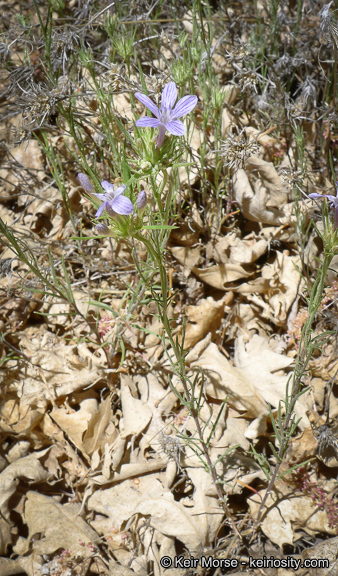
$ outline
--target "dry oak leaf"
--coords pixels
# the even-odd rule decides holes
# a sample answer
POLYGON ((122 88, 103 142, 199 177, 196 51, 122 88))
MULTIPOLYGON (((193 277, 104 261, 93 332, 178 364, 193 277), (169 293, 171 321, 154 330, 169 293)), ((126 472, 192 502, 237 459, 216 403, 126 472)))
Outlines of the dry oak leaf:
POLYGON ((284 211, 268 205, 268 200, 271 198, 267 187, 263 185, 262 181, 257 179, 251 184, 245 169, 240 169, 234 173, 232 179, 236 200, 239 204, 244 217, 251 221, 278 226, 282 224, 281 220, 285 215, 284 211))
POLYGON ((231 248, 230 253, 230 261, 235 263, 244 264, 251 264, 261 257, 266 252, 268 244, 266 238, 254 238, 252 234, 250 237, 247 237, 242 240, 238 238, 236 244, 231 248))
MULTIPOLYGON (((309 548, 304 549, 301 554, 302 560, 309 559, 316 559, 323 558, 328 559, 329 563, 329 568, 323 567, 325 568, 309 568, 307 574, 309 576, 337 576, 338 572, 338 536, 334 537, 319 543, 309 548)), ((302 572, 300 576, 303 576, 302 572)))
POLYGON ((197 361, 191 363, 191 369, 201 367, 206 377, 206 386, 205 390, 207 395, 218 400, 223 400, 228 396, 228 405, 234 408, 238 411, 244 411, 247 417, 255 418, 262 414, 268 414, 268 407, 259 391, 255 387, 251 380, 251 374, 248 374, 239 368, 234 367, 219 350, 215 343, 210 343, 197 361))
POLYGON ((204 468, 186 468, 185 471, 191 480, 194 487, 193 495, 189 504, 189 512, 198 528, 199 533, 203 535, 203 542, 205 546, 211 546, 216 536, 221 523, 224 517, 224 511, 218 504, 217 492, 211 476, 204 468))
POLYGON ((176 246, 174 247, 170 247, 170 251, 175 258, 181 265, 186 267, 190 270, 197 266, 201 258, 200 252, 202 251, 200 246, 193 248, 185 246, 176 246))
MULTIPOLYGON (((159 498, 163 498, 165 493, 170 499, 172 496, 170 492, 161 485, 159 473, 149 473, 138 478, 138 484, 131 479, 127 479, 109 488, 95 491, 93 495, 89 497, 87 505, 89 510, 108 516, 111 526, 115 526, 119 531, 125 522, 131 518, 137 505, 144 500, 152 497, 159 498)), ((103 527, 107 519, 103 519, 103 527)))
POLYGON ((232 289, 237 293, 248 294, 247 298, 255 305, 261 309, 260 315, 278 326, 284 326, 288 317, 289 312, 297 298, 301 277, 297 269, 300 265, 300 260, 298 256, 290 256, 286 253, 277 252, 276 258, 273 264, 267 264, 262 268, 260 277, 232 289), (263 298, 258 297, 256 293, 263 293, 263 298))
POLYGON ((123 417, 121 424, 122 428, 121 437, 125 438, 129 436, 140 434, 148 425, 152 417, 152 411, 146 402, 133 397, 130 390, 131 379, 127 376, 121 375, 121 398, 123 417))
POLYGON ((88 455, 92 455, 97 449, 102 449, 107 442, 110 444, 117 438, 117 432, 112 422, 113 412, 111 406, 111 398, 107 397, 104 401, 101 402, 99 408, 91 417, 88 424, 87 429, 83 438, 82 448, 88 455))
POLYGON ((228 290, 232 289, 232 286, 226 286, 242 278, 248 278, 252 273, 246 271, 242 266, 229 263, 224 264, 214 265, 208 268, 201 268, 193 267, 192 270, 195 275, 202 281, 219 290, 228 290))
MULTIPOLYGON (((7 551, 8 547, 8 546, 12 544, 12 525, 11 523, 6 521, 5 519, 1 518, 0 521, 0 555, 5 555, 7 551)), ((1 575, 3 573, 1 572, 0 572, 1 575)))
POLYGON ((8 506, 8 502, 11 497, 16 491, 21 478, 30 482, 40 482, 48 479, 49 473, 40 463, 39 459, 46 455, 50 448, 48 448, 39 452, 35 452, 25 457, 15 461, 3 470, 0 475, 0 510, 3 517, 8 518, 10 513, 8 506))
MULTIPOLYGON (((281 354, 279 354, 270 349, 268 342, 262 336, 254 335, 246 345, 242 336, 239 336, 235 344, 235 363, 247 376, 257 392, 264 401, 277 409, 280 401, 285 398, 287 383, 289 376, 282 371, 293 363, 293 359, 281 354)), ((297 418, 302 418, 298 426, 302 429, 308 428, 310 423, 306 414, 308 409, 307 402, 309 398, 309 393, 302 395, 295 405, 295 411, 297 418)))
MULTIPOLYGON (((73 308, 68 302, 57 301, 53 296, 46 298, 42 310, 44 313, 48 314, 46 317, 49 325, 67 325, 69 322, 69 316, 72 312, 73 308)), ((96 313, 97 307, 94 305, 89 304, 87 293, 83 291, 74 289, 72 293, 75 304, 80 313, 86 318, 90 313, 96 313)))
MULTIPOLYGON (((32 185, 37 178, 40 181, 44 180, 45 174, 42 151, 37 140, 31 139, 11 149, 11 159, 16 165, 14 169, 9 170, 5 169, 0 170, 0 178, 5 184, 5 188, 6 192, 12 192, 15 186, 21 187, 23 178, 26 186, 30 184, 32 185), (27 178, 31 172, 35 176, 33 177, 27 178)), ((26 194, 21 193, 18 197, 18 206, 25 206, 27 202, 31 197, 26 194)))
POLYGON ((262 278, 269 278, 269 286, 275 293, 270 295, 269 300, 269 305, 272 310, 272 315, 274 319, 279 325, 285 322, 291 307, 297 297, 299 285, 301 281, 301 276, 299 272, 301 268, 301 260, 299 256, 291 256, 286 252, 277 252, 276 259, 272 267, 264 266, 262 270, 262 278))
POLYGON ((197 306, 187 306, 185 310, 187 321, 184 344, 186 349, 190 349, 198 342, 204 338, 208 332, 213 332, 218 328, 224 315, 224 306, 228 306, 233 299, 233 293, 229 291, 221 300, 215 301, 211 296, 205 299, 202 299, 197 306))
POLYGON ((79 410, 75 411, 76 410, 71 411, 68 407, 59 407, 55 406, 53 410, 50 414, 51 417, 66 434, 68 437, 78 449, 82 449, 82 439, 84 434, 88 429, 90 420, 97 411, 98 404, 96 400, 89 398, 81 401, 79 410))
POLYGON ((92 384, 103 376, 104 362, 103 357, 99 358, 90 352, 84 342, 77 345, 66 345, 62 338, 48 331, 44 325, 38 329, 34 327, 29 328, 20 334, 22 350, 31 358, 32 364, 25 365, 25 374, 17 385, 17 393, 20 398, 22 405, 31 405, 42 408, 59 396, 65 396, 92 384))
POLYGON ((268 244, 266 239, 256 235, 255 233, 251 233, 243 239, 238 236, 238 232, 234 231, 235 232, 230 232, 224 236, 217 239, 217 241, 211 240, 206 247, 206 256, 210 259, 214 259, 217 263, 222 264, 230 263, 237 264, 251 264, 257 260, 260 256, 266 252, 268 244))
POLYGON ((149 516, 149 523, 151 527, 157 530, 162 534, 170 537, 174 537, 182 542, 192 556, 199 556, 203 551, 203 547, 205 543, 205 534, 201 533, 195 519, 190 516, 189 512, 179 502, 171 501, 161 498, 152 498, 146 499, 139 503, 137 507, 134 509, 134 513, 141 514, 145 516, 149 516))
MULTIPOLYGON (((335 534, 335 530, 329 527, 328 522, 327 515, 324 510, 318 510, 310 496, 293 496, 294 492, 284 486, 278 499, 275 491, 271 492, 266 502, 266 510, 268 510, 261 524, 261 528, 265 535, 273 542, 281 547, 285 544, 292 544, 297 540, 297 536, 296 532, 297 528, 304 530, 311 535, 322 533, 335 534)), ((253 517, 256 517, 265 491, 264 490, 249 498, 250 511, 253 517)), ((281 487, 282 481, 277 482, 278 489, 281 487)))
MULTIPOLYGON (((79 503, 66 505, 56 502, 54 498, 43 495, 36 492, 31 491, 27 493, 27 499, 25 504, 24 521, 28 525, 29 533, 29 537, 26 542, 26 553, 32 545, 35 554, 40 555, 51 555, 58 550, 69 549, 74 557, 83 559, 92 556, 92 550, 85 545, 89 544, 94 544, 97 539, 97 534, 79 515, 81 507, 79 503), (33 536, 38 533, 41 535, 40 539, 32 541, 33 536), (79 544, 81 540, 84 545, 79 544)), ((21 545, 21 553, 23 553, 23 542, 21 545)))
POLYGON ((39 564, 34 562, 31 558, 25 557, 20 557, 16 559, 12 559, 0 557, 0 572, 1 576, 11 576, 20 575, 24 574, 30 576, 35 576, 34 569, 38 570, 42 567, 39 564))

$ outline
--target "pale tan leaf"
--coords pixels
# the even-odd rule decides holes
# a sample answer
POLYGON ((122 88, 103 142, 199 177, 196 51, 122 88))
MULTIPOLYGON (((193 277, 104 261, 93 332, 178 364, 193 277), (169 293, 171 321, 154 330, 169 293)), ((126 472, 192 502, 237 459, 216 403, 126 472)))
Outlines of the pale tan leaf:
POLYGON ((202 553, 204 541, 204 535, 200 532, 198 527, 191 516, 184 509, 179 503, 162 499, 151 498, 150 500, 146 499, 139 503, 133 512, 149 517, 150 526, 151 526, 163 534, 176 538, 182 542, 187 548, 191 555, 197 555, 202 553))
POLYGON ((39 461, 39 458, 43 457, 50 450, 48 448, 39 452, 35 452, 14 462, 5 468, 0 475, 0 509, 2 514, 5 518, 9 518, 8 502, 10 498, 16 491, 20 478, 32 482, 39 482, 48 478, 49 474, 43 467, 39 461))
MULTIPOLYGON (((247 375, 258 394, 269 404, 278 409, 279 402, 285 399, 287 382, 289 378, 288 374, 282 371, 293 363, 293 359, 281 354, 279 354, 270 349, 268 342, 260 336, 254 335, 246 345, 242 336, 237 339, 235 349, 235 364, 247 375)), ((299 425, 301 429, 308 428, 310 425, 306 412, 311 405, 311 400, 308 393, 302 395, 296 404, 295 409, 296 416, 301 419, 299 425)))
POLYGON ((122 375, 121 380, 121 397, 123 417, 123 430, 121 434, 122 437, 126 437, 134 434, 138 434, 144 430, 150 421, 152 416, 151 408, 144 402, 132 396, 128 383, 128 377, 122 375))
POLYGON ((41 555, 47 554, 52 555, 55 551, 65 549, 71 549, 73 555, 82 558, 87 558, 93 554, 86 544, 95 542, 97 538, 96 532, 79 516, 80 504, 64 505, 56 502, 54 498, 50 497, 32 491, 27 493, 27 499, 25 507, 25 521, 28 526, 30 537, 40 532, 40 539, 34 541, 33 548, 35 553, 41 555), (84 545, 79 544, 82 541, 84 545))
POLYGON ((132 479, 127 479, 123 482, 115 484, 113 487, 103 490, 95 492, 88 500, 88 509, 92 510, 109 517, 112 526, 116 526, 119 530, 123 523, 129 519, 133 514, 136 507, 142 500, 153 497, 162 498, 166 493, 166 497, 174 499, 169 489, 164 489, 158 478, 158 474, 149 474, 139 477, 139 483, 136 484, 132 479))
POLYGON ((199 341, 203 339, 209 331, 213 332, 217 329, 224 315, 224 306, 229 305, 233 298, 233 293, 229 292, 220 300, 216 301, 211 297, 204 299, 196 306, 187 306, 185 310, 187 318, 187 323, 184 342, 185 348, 189 349, 199 341))
MULTIPOLYGON (((6 521, 5 519, 1 518, 0 521, 0 555, 6 555, 8 547, 12 544, 12 525, 11 523, 6 521)), ((2 574, 1 570, 0 574, 2 574)))
MULTIPOLYGON (((94 414, 92 416, 88 424, 87 430, 83 438, 82 449, 89 455, 93 454, 93 452, 104 445, 108 440, 106 434, 106 430, 112 419, 111 397, 107 397, 100 405, 98 411, 94 414)), ((113 441, 114 437, 110 440, 113 441)))
MULTIPOLYGON (((267 512, 261 524, 261 529, 271 541, 280 546, 294 543, 297 528, 304 529, 310 534, 314 535, 318 533, 336 534, 334 528, 329 528, 326 512, 323 510, 319 510, 314 506, 313 501, 310 496, 297 496, 293 495, 289 492, 282 500, 278 499, 275 492, 271 492, 266 503, 266 508, 267 512)), ((264 490, 259 495, 255 495, 248 499, 249 505, 253 518, 257 514, 264 490)))
POLYGON ((184 246, 174 246, 170 248, 170 251, 179 263, 185 266, 191 270, 192 269, 197 266, 200 260, 201 256, 201 247, 192 248, 184 246))
POLYGON ((263 185, 262 181, 258 179, 251 185, 245 169, 240 169, 233 174, 233 183, 236 199, 240 206, 244 217, 251 221, 260 222, 267 224, 278 226, 282 223, 281 219, 285 216, 284 212, 276 207, 268 206, 268 201, 270 197, 267 187, 263 185))
POLYGON ((88 423, 93 416, 97 411, 98 402, 94 399, 84 399, 80 404, 80 408, 76 411, 72 411, 68 408, 60 407, 55 407, 50 414, 51 417, 67 435, 75 445, 77 448, 81 449, 83 435, 88 428, 88 423))
POLYGON ((199 279, 217 289, 224 290, 232 289, 226 284, 230 284, 242 278, 248 278, 251 274, 239 265, 227 263, 229 264, 226 264, 215 265, 205 269, 194 267, 192 270, 199 279))
POLYGON ((198 360, 191 364, 192 368, 199 367, 203 368, 204 372, 207 377, 206 392, 210 397, 223 401, 225 397, 228 397, 228 404, 238 410, 245 411, 248 417, 255 417, 268 411, 267 405, 259 392, 252 383, 251 376, 239 368, 235 368, 218 349, 214 343, 211 343, 198 360))

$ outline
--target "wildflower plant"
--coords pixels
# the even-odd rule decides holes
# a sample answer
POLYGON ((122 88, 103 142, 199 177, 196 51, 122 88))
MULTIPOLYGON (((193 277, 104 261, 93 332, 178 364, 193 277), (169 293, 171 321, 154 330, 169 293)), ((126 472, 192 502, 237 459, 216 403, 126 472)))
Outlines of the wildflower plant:
MULTIPOLYGON (((211 440, 227 406, 223 398, 206 424, 201 409, 210 407, 202 368, 191 376, 185 345, 185 322, 172 316, 176 293, 168 273, 168 240, 183 214, 196 242, 196 225, 214 245, 232 226, 239 235, 245 229, 233 218, 227 227, 224 222, 241 210, 232 213, 232 172, 246 167, 247 159, 262 152, 259 138, 252 138, 245 127, 252 123, 261 131, 273 123, 290 144, 289 159, 295 159, 293 188, 297 239, 288 245, 288 250, 304 253, 309 225, 301 205, 308 171, 303 119, 314 120, 307 111, 311 102, 329 101, 328 94, 317 96, 323 80, 303 75, 309 59, 295 49, 300 15, 287 22, 287 35, 292 30, 292 58, 284 41, 283 19, 279 20, 278 1, 271 2, 271 36, 264 35, 264 23, 255 2, 255 26, 238 28, 236 18, 226 32, 214 18, 208 2, 194 1, 191 7, 192 33, 184 30, 180 19, 157 32, 157 15, 168 3, 131 2, 129 15, 123 14, 129 3, 111 2, 100 12, 88 2, 73 11, 77 26, 81 21, 81 33, 67 31, 63 22, 56 31, 53 9, 57 5, 69 16, 72 8, 55 1, 46 9, 34 0, 42 36, 37 41, 27 26, 20 31, 24 52, 23 66, 15 67, 6 44, 2 50, 9 69, 9 96, 17 95, 27 126, 23 126, 21 138, 37 137, 53 184, 60 190, 63 204, 60 229, 61 242, 64 222, 68 219, 75 253, 54 260, 48 243, 43 271, 38 256, 0 220, 0 231, 5 237, 4 245, 23 263, 28 274, 35 279, 33 289, 43 299, 69 304, 69 313, 78 316, 88 331, 82 336, 95 351, 104 350, 110 372, 118 371, 129 355, 121 335, 124 327, 152 333, 136 319, 139 309, 150 305, 160 325, 155 336, 161 338, 165 376, 180 405, 184 407, 194 431, 176 428, 173 436, 163 433, 159 441, 163 453, 176 463, 178 472, 183 475, 188 446, 210 475, 229 527, 238 535, 241 525, 232 514, 218 465, 231 450, 211 458, 211 440), (133 280, 122 279, 124 294, 119 312, 100 297, 96 300, 91 288, 87 246, 104 249, 108 257, 99 257, 100 271, 113 285, 117 251, 123 248, 133 280), (87 285, 94 319, 78 305, 72 286, 87 285), (149 68, 139 56, 139 47, 150 46, 153 39, 154 67, 149 68), (91 205, 81 202, 74 210, 69 197, 79 194, 78 181, 91 205), (103 50, 92 43, 94 20, 105 42, 103 50), (196 126, 201 136, 199 147, 189 141, 192 126, 196 126), (297 80, 301 77, 301 87, 292 89, 298 100, 289 96, 286 86, 297 80), (186 167, 186 179, 181 187, 179 167, 186 167), (58 136, 57 146, 48 136, 55 127, 58 136), (227 111, 232 129, 222 128, 227 111), (158 66, 159 46, 166 51, 158 66), (189 206, 196 208, 197 217, 190 216, 189 206), (97 310, 109 312, 101 321, 97 310), (241 44, 231 48, 231 37, 241 44), (72 257, 78 267, 72 275, 72 257), (125 108, 120 106, 119 98, 125 98, 125 108), (288 118, 292 128, 285 135, 288 118), (242 34, 249 40, 244 48, 242 34)), ((296 341, 294 370, 276 412, 270 411, 274 442, 269 443, 270 456, 253 447, 251 453, 266 475, 266 488, 257 517, 253 521, 253 539, 266 512, 266 501, 277 479, 281 478, 287 449, 299 423, 295 416, 295 405, 306 389, 304 385, 313 351, 325 342, 326 335, 314 333, 314 322, 322 301, 325 280, 334 255, 338 253, 338 185, 337 196, 313 193, 308 196, 313 200, 326 199, 335 210, 335 226, 329 216, 327 203, 323 202, 323 228, 318 231, 323 242, 323 257, 312 285, 309 278, 302 321, 292 335, 296 341)), ((308 482, 307 487, 324 507, 331 503, 308 482)), ((330 118, 324 106, 321 114, 326 123, 330 118)), ((14 47, 16 40, 9 37, 8 46, 14 47)), ((186 6, 183 1, 181 9, 184 17, 186 6)), ((238 288, 237 281, 233 283, 234 294, 238 288)), ((267 255, 269 266, 274 254, 267 255)))
MULTIPOLYGON (((160 128, 156 147, 152 147, 151 132, 143 137, 143 143, 149 141, 151 163, 141 156, 133 177, 124 157, 122 169, 128 180, 117 188, 106 181, 101 182, 104 193, 95 192, 95 186, 84 173, 79 173, 78 179, 96 209, 95 219, 100 219, 96 226, 96 231, 102 236, 113 236, 118 239, 124 238, 132 253, 136 269, 144 286, 151 290, 153 300, 158 304, 158 314, 164 329, 162 342, 174 373, 182 384, 183 392, 179 391, 173 384, 172 389, 182 405, 187 408, 195 422, 198 437, 191 443, 186 435, 181 435, 181 440, 188 443, 211 475, 218 493, 219 500, 235 532, 237 531, 221 487, 216 470, 217 462, 212 462, 209 453, 209 444, 212 432, 206 442, 199 415, 199 402, 195 396, 196 385, 200 382, 203 391, 203 377, 198 373, 193 381, 188 377, 185 360, 184 337, 181 344, 174 338, 172 325, 168 312, 170 300, 168 280, 166 266, 166 246, 170 232, 174 227, 169 221, 174 218, 173 208, 175 197, 173 182, 168 173, 168 164, 175 167, 175 160, 179 159, 181 149, 169 137, 164 145, 165 131, 174 136, 183 136, 186 131, 185 125, 178 119, 192 111, 197 103, 197 96, 185 96, 175 104, 177 97, 177 89, 175 82, 170 82, 165 87, 162 94, 161 109, 157 107, 147 95, 138 92, 134 95, 154 114, 156 118, 145 117, 136 121, 136 127, 145 129, 160 128), (141 189, 136 199, 131 200, 130 192, 138 180, 145 177, 149 180, 153 190, 153 208, 145 209, 147 201, 145 191, 141 189), (147 259, 145 263, 140 260, 135 242, 144 246, 147 252, 147 259), (154 281, 155 274, 160 276, 160 291, 154 281), (96 199, 103 203, 97 208, 96 199)), ((220 413, 224 409, 225 401, 220 408, 220 413)), ((142 147, 149 154, 148 146, 142 147)))

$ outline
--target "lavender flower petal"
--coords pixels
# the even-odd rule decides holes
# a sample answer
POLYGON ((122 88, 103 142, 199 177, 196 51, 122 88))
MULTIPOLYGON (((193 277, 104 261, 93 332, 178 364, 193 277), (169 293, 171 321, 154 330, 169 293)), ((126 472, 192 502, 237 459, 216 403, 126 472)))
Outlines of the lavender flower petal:
POLYGON ((137 127, 154 127, 152 128, 159 127, 161 124, 161 122, 157 119, 152 118, 148 117, 144 117, 136 121, 136 123, 135 123, 137 127))
POLYGON ((122 195, 120 195, 110 202, 109 205, 117 214, 126 216, 132 214, 134 210, 134 207, 131 201, 126 197, 122 195))
POLYGON ((88 178, 84 173, 79 173, 77 177, 78 179, 80 184, 86 192, 91 193, 94 189, 94 188, 92 184, 88 178))
POLYGON ((309 198, 314 199, 322 199, 327 198, 331 204, 332 205, 330 206, 335 208, 335 229, 337 229, 338 227, 338 186, 337 189, 337 195, 336 197, 332 195, 322 195, 317 193, 313 193, 309 194, 309 198))
POLYGON ((175 120, 170 122, 166 124, 166 129, 172 134, 178 136, 184 135, 186 132, 186 128, 184 124, 179 120, 175 120))
POLYGON ((324 195, 317 193, 311 193, 310 195, 309 193, 309 198, 314 199, 319 199, 328 198, 331 202, 336 203, 334 202, 338 199, 337 198, 331 195, 324 195))
POLYGON ((145 105, 158 119, 160 112, 158 108, 149 97, 141 93, 135 93, 135 97, 145 105))
POLYGON ((177 104, 173 110, 171 114, 171 119, 174 120, 183 116, 191 112, 196 105, 198 100, 197 96, 185 96, 179 100, 177 104))
POLYGON ((94 193, 95 196, 100 200, 104 202, 110 199, 109 195, 106 193, 94 193))
POLYGON ((173 107, 177 97, 177 90, 175 82, 169 82, 165 87, 162 94, 161 107, 161 111, 167 110, 171 110, 173 107))
POLYGON ((331 195, 322 195, 317 193, 313 193, 308 196, 312 199, 320 199, 327 198, 330 203, 330 206, 333 207, 333 206, 336 207, 338 206, 338 198, 331 195))
POLYGON ((100 207, 96 213, 95 216, 97 218, 99 218, 102 214, 105 208, 106 204, 106 202, 104 202, 100 207))
POLYGON ((123 194, 126 189, 126 185, 123 184, 121 185, 117 188, 114 191, 114 197, 116 197, 122 194, 123 194))
POLYGON ((109 182, 104 180, 101 183, 102 188, 108 193, 113 193, 114 191, 114 185, 110 183, 109 182))

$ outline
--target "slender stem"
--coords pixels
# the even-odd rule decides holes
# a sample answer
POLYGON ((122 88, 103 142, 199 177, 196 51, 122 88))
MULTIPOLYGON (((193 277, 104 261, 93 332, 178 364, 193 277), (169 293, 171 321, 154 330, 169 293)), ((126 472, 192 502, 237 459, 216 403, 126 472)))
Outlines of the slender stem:
POLYGON ((292 389, 290 395, 290 401, 287 397, 287 414, 280 431, 282 439, 280 445, 277 458, 277 462, 261 502, 255 522, 253 527, 253 531, 250 543, 253 541, 264 512, 268 498, 278 477, 279 471, 282 464, 285 451, 289 440, 289 436, 288 432, 293 419, 295 405, 299 397, 302 385, 302 379, 312 355, 313 350, 312 337, 312 325, 318 310, 322 297, 326 275, 329 269, 333 256, 332 254, 325 254, 323 262, 319 271, 318 276, 312 288, 309 303, 309 315, 303 328, 298 353, 292 380, 292 389))
MULTIPOLYGON (((185 402, 195 423, 197 432, 202 449, 216 489, 219 501, 222 506, 232 528, 236 535, 240 536, 234 520, 230 511, 229 507, 224 498, 221 487, 217 481, 218 480, 215 466, 211 460, 208 447, 204 439, 199 419, 198 412, 194 406, 194 398, 192 397, 187 383, 189 380, 186 375, 186 369, 184 356, 180 347, 174 340, 172 335, 172 331, 167 313, 168 309, 168 290, 167 273, 161 255, 154 248, 149 240, 141 235, 137 237, 146 247, 158 268, 161 281, 162 297, 159 303, 159 315, 169 342, 176 358, 176 372, 180 379, 184 392, 185 402)), ((174 388, 174 391, 181 401, 183 400, 174 388)))

